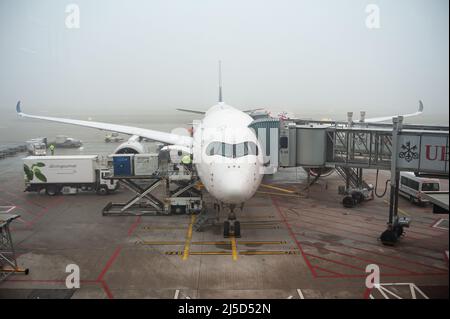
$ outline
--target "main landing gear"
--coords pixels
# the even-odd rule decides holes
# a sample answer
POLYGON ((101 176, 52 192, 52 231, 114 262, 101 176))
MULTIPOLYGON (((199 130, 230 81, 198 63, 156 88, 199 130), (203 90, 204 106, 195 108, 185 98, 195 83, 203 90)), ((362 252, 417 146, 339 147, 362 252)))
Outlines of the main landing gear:
POLYGON ((242 237, 241 236, 240 222, 236 219, 236 216, 234 212, 235 206, 236 205, 230 205, 230 212, 226 221, 224 221, 224 229, 223 227, 224 238, 234 237, 238 238, 242 237))

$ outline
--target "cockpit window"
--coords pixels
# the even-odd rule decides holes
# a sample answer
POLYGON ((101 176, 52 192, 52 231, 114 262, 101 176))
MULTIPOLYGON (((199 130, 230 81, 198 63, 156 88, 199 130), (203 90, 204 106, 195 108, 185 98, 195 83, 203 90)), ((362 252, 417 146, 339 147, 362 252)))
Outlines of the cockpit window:
POLYGON ((241 143, 233 145, 235 149, 234 156, 235 157, 237 158, 242 157, 248 155, 248 143, 241 143))
POLYGON ((218 142, 213 142, 209 144, 206 150, 207 155, 211 156, 216 155, 220 155, 222 152, 222 143, 218 142))
POLYGON ((211 142, 208 146, 206 150, 206 154, 210 156, 219 155, 225 157, 233 158, 237 158, 249 155, 258 155, 258 149, 257 145, 253 142, 246 142, 235 144, 231 144, 220 142, 211 142))
POLYGON ((222 146, 224 150, 222 154, 226 157, 235 157, 234 154, 234 149, 233 151, 234 145, 232 144, 222 143, 222 146))

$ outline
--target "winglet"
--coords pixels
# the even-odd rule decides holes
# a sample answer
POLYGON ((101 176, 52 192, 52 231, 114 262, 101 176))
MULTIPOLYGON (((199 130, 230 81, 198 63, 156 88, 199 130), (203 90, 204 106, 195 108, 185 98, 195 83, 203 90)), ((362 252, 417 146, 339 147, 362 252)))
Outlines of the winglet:
POLYGON ((17 103, 16 108, 16 112, 20 114, 21 112, 22 114, 21 108, 21 104, 20 99, 17 103))
POLYGON ((419 108, 418 112, 422 113, 424 108, 423 102, 420 100, 419 101, 419 108))

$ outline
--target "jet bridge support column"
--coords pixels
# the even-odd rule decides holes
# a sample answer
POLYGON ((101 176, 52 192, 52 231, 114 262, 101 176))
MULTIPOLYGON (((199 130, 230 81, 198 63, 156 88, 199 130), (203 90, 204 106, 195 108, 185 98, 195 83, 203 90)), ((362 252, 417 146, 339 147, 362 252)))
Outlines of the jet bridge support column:
POLYGON ((0 216, 0 282, 6 279, 10 275, 17 273, 28 274, 30 270, 19 268, 16 259, 16 257, 12 239, 9 227, 9 224, 14 220, 20 217, 19 215, 6 213, 1 213, 0 216))
POLYGON ((399 134, 401 131, 404 117, 400 116, 393 118, 392 144, 391 167, 390 191, 389 212, 388 229, 381 234, 380 239, 383 244, 392 246, 396 243, 403 233, 403 227, 409 227, 409 219, 404 217, 400 218, 398 216, 398 204, 399 192, 400 172, 397 166, 397 161, 399 134))

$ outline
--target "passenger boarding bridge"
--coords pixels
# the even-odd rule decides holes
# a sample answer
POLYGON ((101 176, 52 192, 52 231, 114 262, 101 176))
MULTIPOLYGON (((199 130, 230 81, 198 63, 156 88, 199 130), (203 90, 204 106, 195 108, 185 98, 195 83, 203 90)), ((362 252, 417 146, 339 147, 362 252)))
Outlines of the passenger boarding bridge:
POLYGON ((275 173, 279 167, 299 167, 320 169, 333 168, 346 180, 346 189, 355 188, 370 187, 363 181, 363 169, 391 170, 391 176, 391 192, 388 228, 381 236, 382 243, 393 245, 399 238, 403 232, 403 227, 409 227, 409 220, 398 217, 398 195, 399 175, 400 171, 408 171, 448 178, 449 168, 448 152, 449 148, 449 128, 441 126, 414 125, 404 124, 402 116, 394 118, 392 124, 352 122, 352 113, 348 113, 348 122, 295 120, 296 119, 282 120, 270 118, 257 119, 250 125, 255 131, 261 144, 265 147, 266 174, 275 173))

